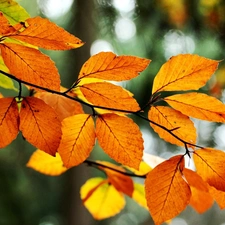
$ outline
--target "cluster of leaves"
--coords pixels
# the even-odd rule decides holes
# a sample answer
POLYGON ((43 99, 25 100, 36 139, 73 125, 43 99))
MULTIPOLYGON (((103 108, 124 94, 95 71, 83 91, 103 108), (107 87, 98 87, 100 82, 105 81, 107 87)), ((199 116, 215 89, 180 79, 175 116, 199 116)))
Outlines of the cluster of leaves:
MULTIPOLYGON (((13 1, 0 0, 0 74, 0 86, 15 90, 19 93, 14 97, 0 96, 0 147, 4 148, 14 140, 20 131, 28 142, 38 148, 31 157, 27 165, 32 168, 42 173, 55 176, 64 172, 68 169, 84 162, 101 170, 106 174, 106 179, 98 177, 89 179, 81 189, 81 197, 85 206, 96 219, 103 219, 114 215, 121 211, 125 204, 124 195, 131 197, 143 207, 148 208, 156 225, 160 224, 174 217, 190 205, 200 213, 204 212, 209 209, 215 200, 221 208, 225 208, 225 153, 219 150, 198 146, 196 130, 190 116, 197 119, 225 123, 225 105, 215 98, 195 91, 205 85, 217 68, 220 62, 195 55, 185 54, 172 57, 160 69, 154 80, 151 98, 145 107, 140 107, 131 92, 111 82, 129 80, 139 75, 149 64, 150 60, 133 56, 117 56, 111 52, 102 52, 91 57, 86 61, 81 69, 77 79, 69 90, 60 86, 60 77, 54 63, 50 58, 39 51, 38 47, 54 50, 67 50, 83 46, 83 42, 48 20, 38 17, 30 18, 23 8, 13 1), (184 147, 184 154, 178 155, 159 163, 155 168, 148 167, 142 160, 144 148, 142 134, 137 124, 130 118, 129 113, 139 117, 148 122, 161 138, 172 144, 184 147), (113 159, 123 165, 117 166, 108 162, 93 162, 87 159, 95 144, 96 140, 104 151, 113 159), (184 155, 192 156, 196 167, 195 171, 185 168, 184 155), (131 176, 146 177, 144 186, 133 182, 131 176), (92 108, 92 114, 85 113, 82 108, 82 104, 92 108), (26 87, 30 90, 31 96, 22 96, 22 89, 26 87), (160 93, 166 91, 171 92, 170 96, 161 98, 160 93), (14 85, 12 79, 19 84, 18 90, 14 85), (148 109, 148 117, 143 113, 148 109), (180 90, 180 94, 173 93, 180 90)), ((151 155, 151 161, 156 158, 151 155)))

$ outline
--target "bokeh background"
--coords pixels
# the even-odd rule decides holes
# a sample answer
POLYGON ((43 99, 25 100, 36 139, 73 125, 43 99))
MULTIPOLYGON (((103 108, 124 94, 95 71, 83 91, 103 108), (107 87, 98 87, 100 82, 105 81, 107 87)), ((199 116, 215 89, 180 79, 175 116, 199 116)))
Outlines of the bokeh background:
MULTIPOLYGON (((68 87, 75 81, 82 65, 90 56, 101 51, 112 51, 119 55, 125 54, 148 58, 152 60, 149 68, 138 77, 128 82, 122 82, 121 85, 133 92, 140 105, 144 105, 150 97, 153 79, 162 64, 172 56, 182 53, 189 53, 196 54, 213 59, 220 60, 225 59, 225 1, 220 0, 91 0, 19 0, 17 1, 27 10, 32 17, 38 15, 48 18, 83 40, 86 44, 79 49, 64 52, 56 51, 44 51, 55 61, 61 75, 63 86, 68 87)), ((30 156, 35 149, 20 136, 7 148, 0 150, 0 224, 5 225, 133 225, 152 225, 153 222, 148 212, 128 198, 126 208, 115 217, 101 221, 95 221, 83 206, 79 194, 80 186, 89 178, 97 175, 104 176, 93 168, 82 165, 71 169, 59 177, 50 177, 40 174, 25 166, 30 156)), ((202 216, 189 207, 176 218, 171 221, 170 225, 194 225, 198 224, 211 225, 225 225, 225 212, 220 210, 216 204, 202 216)), ((225 151, 225 125, 194 120, 196 126, 198 130, 198 144, 206 146, 214 147, 225 151)), ((182 148, 167 144, 156 135, 145 121, 135 120, 140 125, 145 141, 145 151, 166 158, 179 152, 185 152, 182 148)), ((214 96, 225 102, 225 64, 222 60, 218 71, 201 91, 214 96)), ((107 159, 104 153, 97 147, 91 156, 92 159, 107 159)), ((1 89, 0 91, 7 95, 16 94, 1 89)))

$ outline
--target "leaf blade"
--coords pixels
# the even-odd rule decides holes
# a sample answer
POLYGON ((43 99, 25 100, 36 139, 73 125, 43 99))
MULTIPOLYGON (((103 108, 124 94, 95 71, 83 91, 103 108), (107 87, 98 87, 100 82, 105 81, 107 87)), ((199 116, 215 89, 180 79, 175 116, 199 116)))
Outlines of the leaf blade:
POLYGON ((133 56, 116 56, 114 53, 110 52, 101 52, 93 56, 87 61, 85 63, 82 67, 80 72, 78 78, 79 79, 86 77, 91 78, 100 78, 98 79, 117 81, 129 80, 137 76, 141 72, 146 69, 150 62, 150 60, 133 56))
POLYGON ((96 134, 99 144, 104 151, 112 158, 118 162, 131 167, 138 169, 142 158, 143 152, 143 138, 138 126, 130 119, 126 117, 113 114, 104 114, 99 116, 96 122, 96 134))

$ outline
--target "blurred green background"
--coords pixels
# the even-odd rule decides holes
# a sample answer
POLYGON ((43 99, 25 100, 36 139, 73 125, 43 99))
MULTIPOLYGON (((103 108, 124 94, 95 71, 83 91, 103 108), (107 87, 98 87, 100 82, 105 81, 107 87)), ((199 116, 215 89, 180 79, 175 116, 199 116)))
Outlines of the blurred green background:
MULTIPOLYGON (((69 87, 75 80, 83 63, 92 55, 102 51, 112 51, 119 55, 125 54, 148 58, 152 60, 149 68, 138 77, 128 82, 120 83, 126 88, 133 92, 140 105, 144 105, 150 97, 153 79, 162 64, 173 55, 181 53, 191 53, 214 59, 220 60, 225 58, 225 1, 220 0, 98 0, 17 0, 27 10, 32 17, 38 15, 48 18, 83 40, 86 44, 79 49, 64 52, 56 51, 44 51, 55 61, 61 75, 63 86, 69 87)), ((96 169, 82 165, 72 169, 58 177, 50 177, 40 174, 25 166, 30 156, 35 149, 19 135, 16 141, 0 152, 0 225, 7 225, 142 225, 150 225, 154 224, 147 211, 128 198, 126 208, 118 215, 110 219, 96 222, 82 205, 79 194, 80 187, 88 178, 96 175, 96 169)), ((225 225, 225 212, 220 210, 216 204, 201 216, 189 207, 176 218, 171 221, 170 225, 194 225, 198 224, 211 225, 225 225)), ((225 125, 200 121, 194 121, 198 131, 198 144, 225 150, 225 125)), ((145 141, 145 151, 166 158, 185 150, 175 146, 167 144, 154 133, 146 122, 136 120, 140 125, 145 141)), ((218 98, 224 102, 225 98, 224 88, 225 84, 225 66, 223 60, 218 70, 213 77, 201 91, 208 93, 218 98)), ((93 159, 105 159, 105 155, 97 147, 91 157, 93 159)), ((13 95, 13 93, 0 89, 5 95, 13 95)))

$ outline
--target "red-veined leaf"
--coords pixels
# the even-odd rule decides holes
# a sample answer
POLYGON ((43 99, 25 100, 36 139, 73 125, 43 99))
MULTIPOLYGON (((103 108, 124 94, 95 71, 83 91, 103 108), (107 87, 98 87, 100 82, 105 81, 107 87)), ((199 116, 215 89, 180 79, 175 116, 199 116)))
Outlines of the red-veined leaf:
POLYGON ((78 38, 74 36, 52 22, 47 19, 39 17, 33 17, 35 18, 30 18, 25 21, 26 25, 26 28, 21 32, 16 35, 10 35, 10 37, 23 41, 42 48, 56 50, 67 50, 69 49, 81 47, 84 43, 78 38))
POLYGON ((225 122, 225 106, 222 102, 215 98, 202 93, 198 93, 192 92, 194 93, 179 94, 168 97, 165 98, 165 101, 177 110, 188 116, 204 120, 219 122, 225 122))
POLYGON ((121 81, 125 80, 129 80, 137 76, 141 72, 146 69, 150 62, 150 60, 133 56, 116 56, 114 53, 110 52, 101 52, 93 56, 87 61, 85 63, 82 67, 78 78, 80 79, 84 77, 90 77, 99 78, 104 80, 121 81))
POLYGON ((218 66, 219 62, 217 61, 198 56, 198 55, 185 54, 181 54, 176 56, 171 57, 161 68, 154 80, 153 86, 152 93, 155 93, 161 91, 196 90, 205 85, 209 79, 216 70, 218 66))
POLYGON ((91 116, 92 115, 84 114, 79 114, 64 119, 62 122, 62 139, 59 146, 58 151, 62 159, 64 164, 67 168, 78 165, 79 164, 83 162, 89 155, 95 143, 95 137, 94 122, 91 116))
POLYGON ((57 116, 56 112, 48 105, 40 99, 33 97, 27 97, 23 99, 21 104, 20 119, 20 129, 23 135, 26 139, 29 142, 33 145, 51 155, 55 155, 59 145, 61 137, 62 132, 61 131, 61 123, 57 116))
MULTIPOLYGON (((184 115, 180 112, 171 108, 162 106, 152 106, 148 114, 148 118, 161 126, 165 127, 169 130, 175 135, 184 141, 195 144, 196 142, 196 130, 193 123, 189 118, 188 116, 184 115)), ((153 128, 155 132, 159 134, 159 136, 168 142, 175 144, 179 146, 183 146, 183 142, 182 142, 173 136, 167 131, 156 125, 152 123, 150 123, 151 127, 153 128)))
POLYGON ((11 74, 17 78, 23 81, 29 82, 29 83, 38 85, 45 88, 48 88, 59 91, 60 89, 60 79, 57 68, 56 68, 54 63, 48 56, 43 54, 36 49, 12 43, 5 43, 0 45, 1 52, 4 62, 9 69, 11 74))
POLYGON ((0 148, 3 148, 10 144, 17 136, 19 131, 19 114, 16 100, 13 98, 9 98, 0 98, 0 134, 1 132, 0 139, 0 148))
POLYGON ((168 220, 176 216, 185 209, 189 202, 191 196, 191 192, 189 187, 183 178, 181 173, 183 169, 184 165, 184 161, 183 156, 179 155, 171 158, 163 162, 154 168, 147 176, 145 183, 145 188, 147 203, 149 209, 153 219, 156 225, 159 225, 168 220))
POLYGON ((136 100, 132 97, 131 93, 127 91, 121 87, 107 82, 96 82, 98 83, 93 83, 85 84, 79 87, 85 98, 94 105, 116 109, 131 111, 137 111, 140 109, 138 104, 136 100))
POLYGON ((121 116, 114 114, 104 114, 99 116, 96 122, 96 134, 99 144, 106 153, 111 157, 118 162, 131 167, 138 169, 142 158, 143 152, 143 138, 138 126, 129 118, 121 116))

